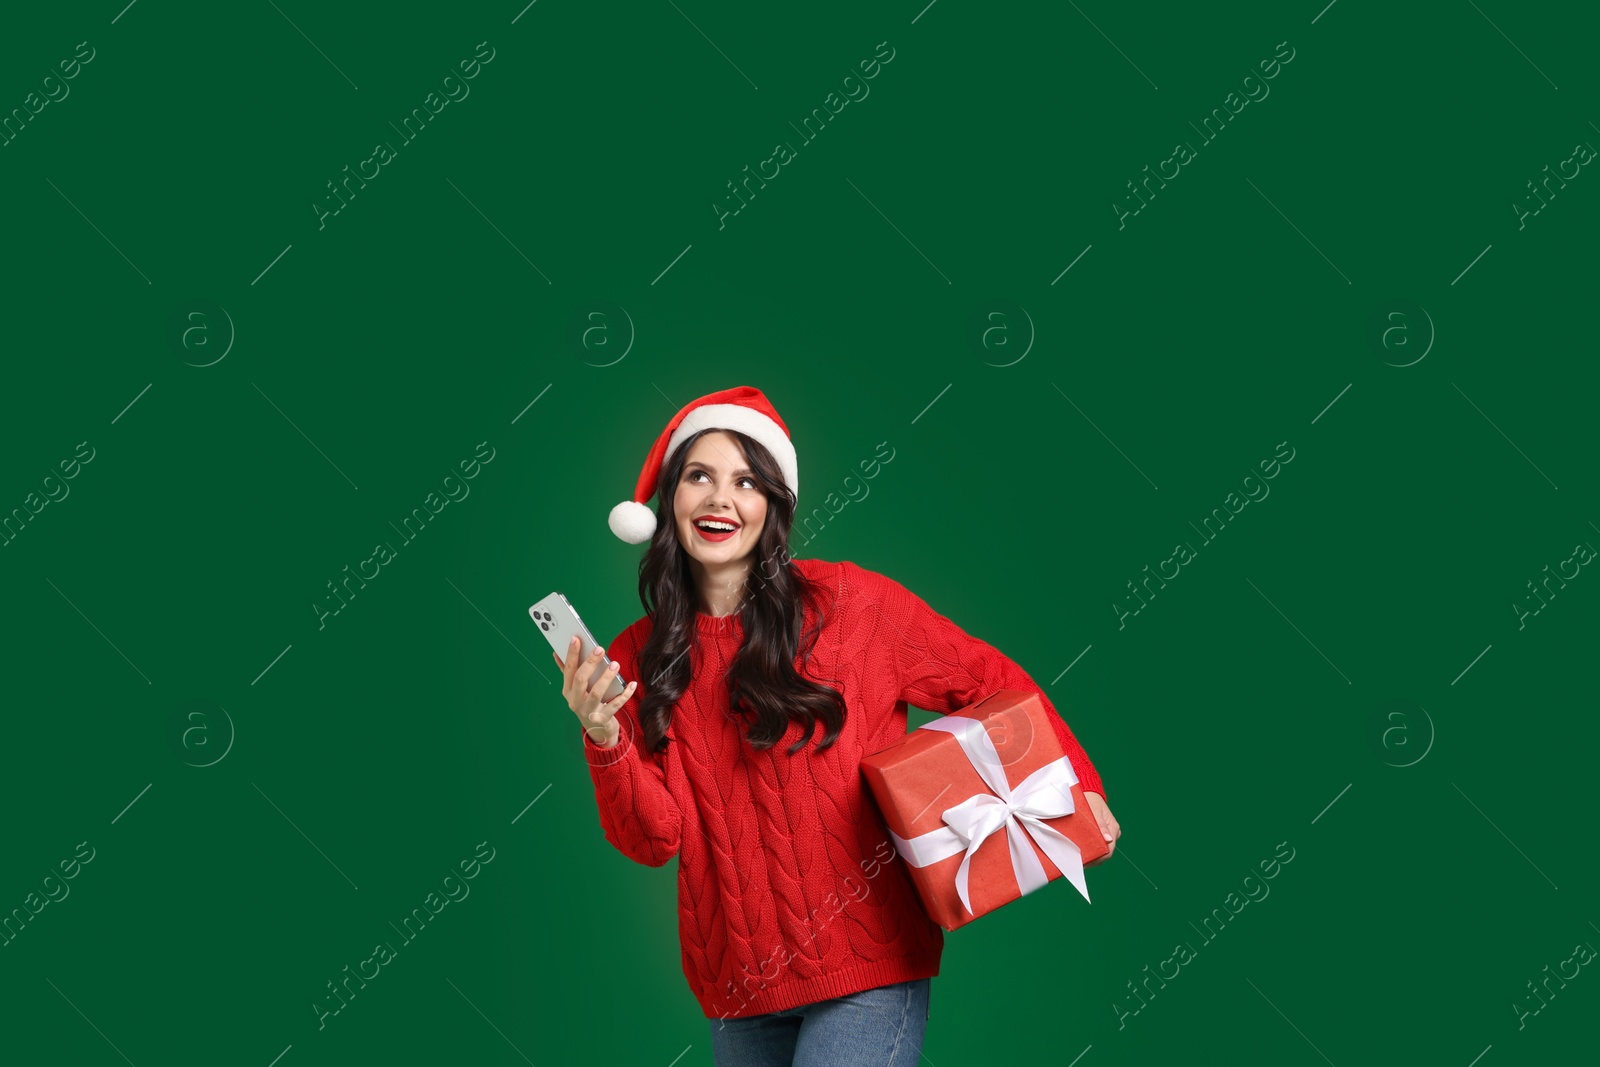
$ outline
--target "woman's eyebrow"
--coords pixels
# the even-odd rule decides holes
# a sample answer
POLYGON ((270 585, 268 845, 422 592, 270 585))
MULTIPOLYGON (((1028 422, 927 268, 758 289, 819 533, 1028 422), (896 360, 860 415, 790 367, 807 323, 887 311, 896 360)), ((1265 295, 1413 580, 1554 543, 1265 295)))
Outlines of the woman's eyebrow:
MULTIPOLYGON (((703 468, 709 472, 715 472, 716 468, 709 464, 702 461, 691 461, 687 466, 703 468)), ((743 468, 732 472, 736 475, 753 475, 753 471, 747 468, 743 468)))

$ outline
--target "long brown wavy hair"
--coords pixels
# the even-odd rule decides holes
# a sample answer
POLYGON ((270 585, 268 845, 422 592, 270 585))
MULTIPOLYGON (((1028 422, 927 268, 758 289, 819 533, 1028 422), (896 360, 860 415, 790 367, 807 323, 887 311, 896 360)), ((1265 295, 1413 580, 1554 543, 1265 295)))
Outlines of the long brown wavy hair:
POLYGON ((768 506, 738 613, 745 637, 727 673, 729 708, 748 722, 747 741, 757 750, 769 749, 783 737, 792 721, 801 723, 806 734, 787 751, 791 756, 813 738, 819 720, 825 729, 818 751, 830 748, 842 730, 846 707, 839 691, 803 677, 794 666, 802 646, 806 666, 826 620, 821 589, 794 568, 787 544, 797 502, 770 450, 739 431, 711 427, 685 439, 664 465, 655 491, 659 500, 656 529, 639 567, 639 598, 652 622, 650 636, 636 658, 645 685, 639 713, 646 751, 664 751, 673 710, 691 682, 690 645, 696 634, 697 593, 688 554, 679 541, 675 512, 676 489, 690 449, 704 433, 726 432, 738 443, 768 506), (803 632, 806 604, 813 606, 814 627, 803 632))

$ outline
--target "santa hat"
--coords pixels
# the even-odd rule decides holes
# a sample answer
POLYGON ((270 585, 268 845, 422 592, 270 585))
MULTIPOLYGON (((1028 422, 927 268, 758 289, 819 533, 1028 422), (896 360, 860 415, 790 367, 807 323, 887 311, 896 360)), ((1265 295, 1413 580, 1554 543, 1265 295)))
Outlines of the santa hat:
POLYGON ((650 540, 657 527, 656 515, 646 504, 655 494, 662 467, 688 437, 706 429, 725 429, 742 433, 764 446, 775 457, 790 491, 798 498, 797 456, 785 425, 761 390, 747 386, 740 386, 704 395, 680 409, 661 431, 648 455, 637 482, 632 500, 621 502, 611 509, 607 522, 612 532, 625 542, 637 544, 650 540))

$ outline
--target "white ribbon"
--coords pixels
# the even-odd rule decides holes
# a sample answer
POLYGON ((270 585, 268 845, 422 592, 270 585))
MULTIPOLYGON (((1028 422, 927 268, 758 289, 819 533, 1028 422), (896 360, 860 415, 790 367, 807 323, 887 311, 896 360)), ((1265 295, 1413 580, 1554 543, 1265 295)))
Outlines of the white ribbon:
POLYGON ((889 830, 897 850, 912 866, 923 867, 961 852, 965 853, 955 878, 958 894, 968 914, 972 912, 969 894, 969 867, 974 854, 990 834, 1005 826, 1014 876, 1023 895, 1046 885, 1049 880, 1029 841, 1030 835, 1068 881, 1089 901, 1078 844, 1043 821, 1071 814, 1076 810, 1070 786, 1080 782, 1065 755, 1032 772, 1014 790, 1009 787, 1003 764, 981 720, 953 715, 927 722, 918 729, 942 730, 955 736, 968 760, 993 793, 979 793, 941 813, 946 825, 908 840, 889 830))

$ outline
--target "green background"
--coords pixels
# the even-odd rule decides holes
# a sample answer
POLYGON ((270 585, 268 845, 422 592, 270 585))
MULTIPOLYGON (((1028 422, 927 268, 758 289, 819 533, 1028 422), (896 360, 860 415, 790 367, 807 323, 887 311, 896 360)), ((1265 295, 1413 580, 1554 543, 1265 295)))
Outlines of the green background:
POLYGON ((95 458, 0 551, 6 644, 3 912, 8 914, 83 840, 96 856, 0 953, 7 1062, 176 1064, 393 1062, 710 1064, 708 1030, 678 965, 675 874, 630 863, 603 840, 578 737, 527 605, 559 587, 606 640, 639 616, 637 558, 604 524, 668 417, 698 395, 745 383, 768 393, 800 453, 801 506, 814 508, 885 441, 895 458, 798 553, 881 570, 1026 667, 1095 759, 1124 834, 1115 859, 1090 871, 1092 906, 1058 882, 948 936, 923 1057, 936 1067, 974 1063, 1543 1064, 1594 1048, 1600 981, 1588 967, 1520 1027, 1512 1005, 1584 940, 1600 947, 1599 869, 1578 815, 1594 812, 1596 579, 1585 569, 1521 627, 1510 605, 1600 531, 1593 460, 1595 178, 1587 167, 1521 228, 1510 205, 1599 131, 1591 16, 1494 3, 1185 5, 749 4, 183 4, 115 1, 10 12, 0 44, 0 111, 11 112, 85 39, 96 57, 0 151, 7 211, 2 508, 9 515, 85 440, 95 458), (484 840, 496 857, 324 1030, 309 1007, 484 840), (310 207, 484 40, 494 60, 324 228, 310 207), (308 607, 485 440, 495 458, 338 616, 308 607), (895 58, 722 229, 711 207, 885 40, 895 58), (1210 945, 1191 931, 1281 841, 1296 857, 1210 945), (1192 530, 1282 441, 1295 457, 1209 545, 1192 530), (1282 43, 1295 56, 1209 145, 1192 129, 1282 43), (1183 139, 1197 156, 1120 229, 1112 204, 1183 139), (1124 627, 1111 606, 1183 541, 1198 555, 1124 627), (1198 955, 1136 1015, 1117 1018, 1131 983, 1188 939, 1198 955))

